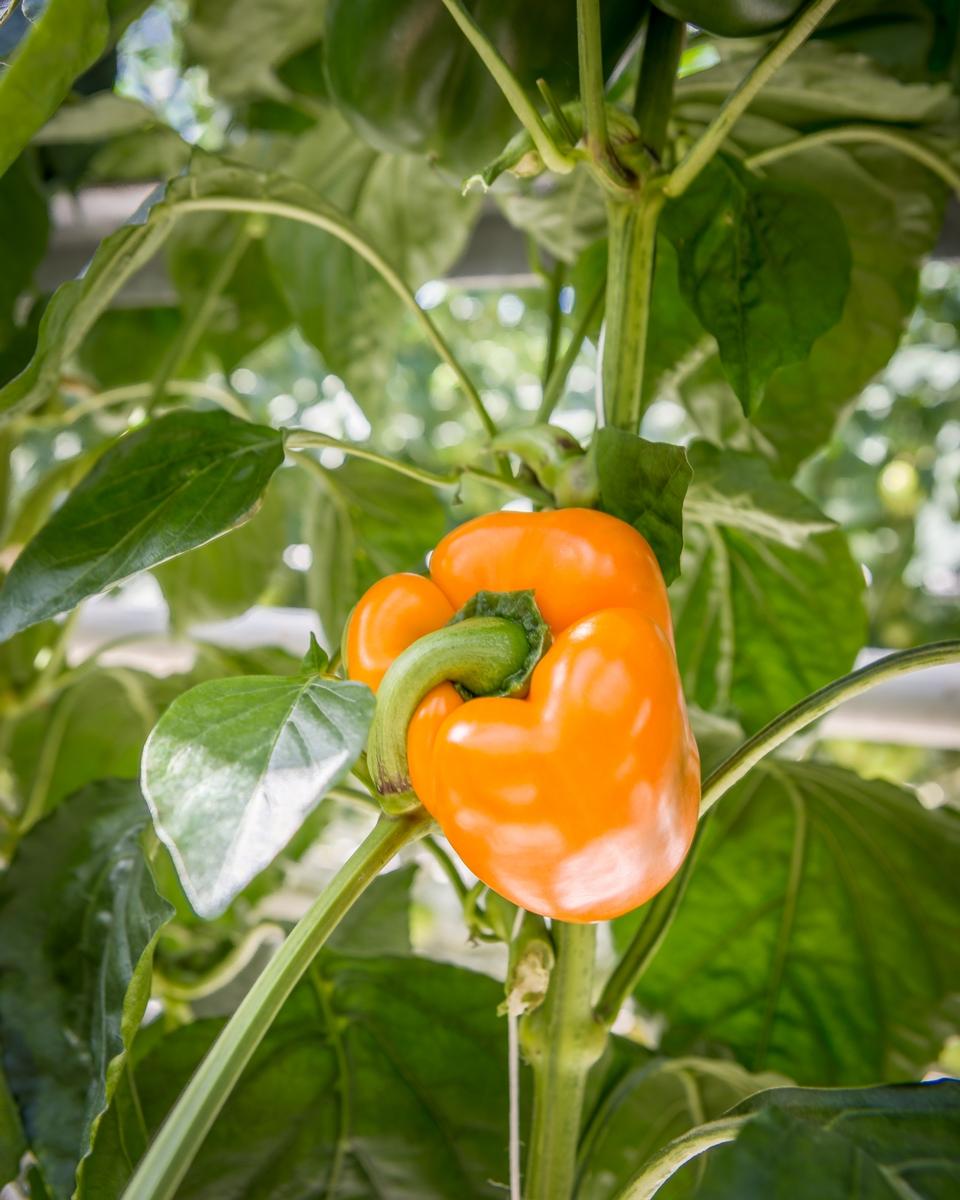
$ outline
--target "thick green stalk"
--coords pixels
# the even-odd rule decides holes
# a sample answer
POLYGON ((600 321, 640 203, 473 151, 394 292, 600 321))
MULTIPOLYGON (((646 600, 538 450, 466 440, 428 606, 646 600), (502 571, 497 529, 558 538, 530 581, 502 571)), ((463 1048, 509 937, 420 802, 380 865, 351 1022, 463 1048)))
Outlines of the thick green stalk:
POLYGON ((605 89, 603 72, 599 0, 577 0, 578 48, 580 91, 584 114, 584 139, 591 159, 617 179, 623 175, 610 147, 607 126, 605 89))
POLYGON ((520 1039, 534 1073, 534 1108, 526 1171, 525 1200, 571 1200, 575 1180, 576 1161, 586 1080, 590 1070, 603 1052, 607 1033, 594 1019, 592 1005, 596 941, 596 925, 574 925, 554 921, 552 927, 557 956, 544 1006, 525 1018, 520 1039))
POLYGON ((193 1076, 140 1163, 125 1192, 125 1200, 171 1200, 207 1134, 244 1069, 284 1003, 340 920, 383 868, 403 847, 423 836, 433 822, 422 809, 406 817, 393 819, 384 816, 298 923, 248 993, 193 1076))
POLYGON ((445 626, 418 639, 395 659, 379 684, 374 720, 368 737, 367 766, 382 800, 403 809, 418 803, 411 790, 407 758, 407 729, 421 700, 434 688, 444 681, 459 683, 476 695, 499 693, 530 670, 536 661, 525 629, 519 621, 497 616, 474 616, 445 626))
POLYGON ((634 110, 644 145, 657 162, 661 160, 665 146, 673 91, 685 40, 686 24, 651 6, 648 18, 634 110))
POLYGON ((657 223, 664 199, 661 187, 651 180, 636 202, 608 199, 609 248, 602 381, 605 417, 608 424, 630 432, 637 432, 644 407, 643 380, 655 257, 657 223))

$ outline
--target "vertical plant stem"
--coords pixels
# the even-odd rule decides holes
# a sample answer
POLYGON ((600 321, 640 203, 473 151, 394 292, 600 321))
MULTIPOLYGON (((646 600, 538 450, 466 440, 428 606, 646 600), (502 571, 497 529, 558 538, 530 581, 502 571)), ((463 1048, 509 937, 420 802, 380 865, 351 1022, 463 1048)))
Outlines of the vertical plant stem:
POLYGON ((644 407, 643 379, 654 267, 657 224, 664 200, 662 189, 652 180, 635 203, 608 199, 609 250, 606 301, 606 320, 602 374, 605 417, 608 424, 630 432, 637 432, 644 407))
POLYGON ((405 818, 382 818, 306 913, 251 988, 186 1087, 136 1171, 124 1194, 126 1200, 171 1200, 207 1134, 244 1069, 284 1003, 334 928, 380 871, 405 846, 424 835, 432 823, 428 815, 421 810, 405 818))
POLYGON ((548 336, 542 372, 542 381, 545 388, 555 367, 558 353, 563 314, 560 305, 560 294, 563 288, 564 274, 564 264, 558 261, 547 275, 547 296, 548 336))
POLYGON ((564 384, 578 356, 589 329, 602 303, 605 290, 605 279, 601 279, 592 296, 588 298, 580 318, 560 359, 555 365, 545 385, 541 402, 536 418, 538 423, 546 423, 560 399, 564 384))
POLYGON ((526 1018, 523 1039, 534 1073, 534 1109, 526 1172, 526 1200, 570 1200, 575 1180, 576 1159, 586 1079, 603 1050, 607 1033, 594 1020, 591 1001, 594 976, 596 925, 574 925, 554 921, 552 928, 558 956, 544 1006, 526 1018))
POLYGON ((583 105, 585 126, 584 139, 589 152, 594 161, 618 172, 609 146, 605 102, 605 91, 603 71, 599 0, 577 0, 578 52, 581 100, 583 105))
POLYGON ((644 145, 657 162, 661 160, 665 145, 673 90, 685 40, 686 24, 668 15, 657 8, 650 8, 641 60, 639 79, 634 109, 644 145))

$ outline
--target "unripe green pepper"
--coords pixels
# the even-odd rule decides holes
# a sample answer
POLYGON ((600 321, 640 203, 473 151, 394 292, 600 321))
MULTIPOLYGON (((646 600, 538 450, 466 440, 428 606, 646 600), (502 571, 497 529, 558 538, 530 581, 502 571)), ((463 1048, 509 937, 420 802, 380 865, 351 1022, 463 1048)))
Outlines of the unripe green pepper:
POLYGON ((788 23, 804 6, 804 0, 654 0, 655 6, 668 14, 719 36, 732 38, 756 36, 778 30, 788 23))
MULTIPOLYGON (((387 152, 425 153, 455 174, 470 175, 496 156, 520 126, 477 54, 440 0, 329 0, 325 47, 326 70, 331 96, 358 131, 371 144, 387 152)), ((528 0, 468 0, 467 9, 534 97, 538 78, 544 78, 561 102, 572 99, 578 88, 576 0, 552 0, 548 3, 532 3, 528 0)), ((638 28, 646 8, 646 0, 601 0, 604 66, 610 72, 638 28)))

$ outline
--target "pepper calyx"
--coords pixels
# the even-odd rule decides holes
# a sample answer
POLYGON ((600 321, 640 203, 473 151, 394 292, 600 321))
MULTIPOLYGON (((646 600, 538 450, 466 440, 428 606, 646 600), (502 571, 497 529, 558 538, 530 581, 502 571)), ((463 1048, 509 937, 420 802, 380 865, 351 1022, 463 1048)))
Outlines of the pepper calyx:
POLYGON ((531 672, 549 643, 549 630, 537 608, 532 592, 500 593, 480 592, 444 627, 418 639, 397 657, 382 679, 377 694, 377 705, 367 744, 367 766, 385 809, 393 814, 417 806, 410 782, 406 746, 408 726, 423 698, 442 682, 452 682, 468 700, 479 696, 521 696, 527 689, 531 672))

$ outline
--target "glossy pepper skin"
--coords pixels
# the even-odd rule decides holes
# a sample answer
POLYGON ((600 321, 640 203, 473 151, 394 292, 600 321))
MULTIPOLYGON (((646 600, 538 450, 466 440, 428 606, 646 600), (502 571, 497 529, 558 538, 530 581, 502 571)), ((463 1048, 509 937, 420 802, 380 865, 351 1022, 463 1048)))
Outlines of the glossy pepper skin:
POLYGON ((431 579, 399 574, 380 581, 359 601, 346 636, 349 674, 376 689, 392 656, 421 636, 425 626, 460 607, 479 590, 508 591, 531 589, 555 640, 533 671, 528 695, 524 699, 476 698, 465 702, 449 683, 434 689, 420 704, 406 734, 410 774, 416 792, 468 867, 497 892, 530 911, 567 921, 586 922, 613 918, 642 904, 667 883, 685 857, 695 832, 699 802, 699 756, 689 726, 676 663, 666 591, 654 554, 640 534, 616 518, 591 510, 569 509, 542 513, 498 512, 466 523, 441 540, 430 561, 431 579))
MULTIPOLYGON (((365 140, 384 152, 428 153, 458 177, 478 170, 495 157, 520 126, 477 54, 439 0, 330 0, 327 11, 325 65, 331 97, 365 140)), ((561 102, 574 98, 578 85, 576 0, 468 0, 467 9, 533 95, 538 77, 545 78, 561 102)), ((640 24, 647 0, 602 0, 604 67, 611 71, 640 24)))

